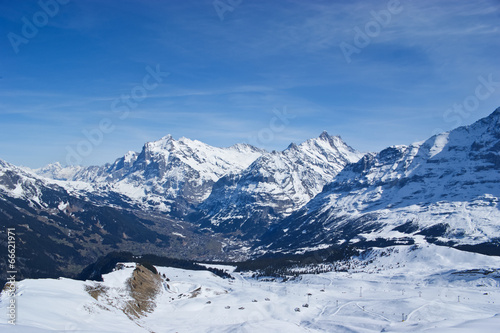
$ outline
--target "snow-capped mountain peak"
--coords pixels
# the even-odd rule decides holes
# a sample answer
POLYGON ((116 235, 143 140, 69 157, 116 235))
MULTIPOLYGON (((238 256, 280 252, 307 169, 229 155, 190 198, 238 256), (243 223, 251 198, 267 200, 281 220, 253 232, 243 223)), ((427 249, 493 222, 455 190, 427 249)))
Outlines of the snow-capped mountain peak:
POLYGON ((214 189, 209 197, 199 208, 205 213, 204 221, 209 225, 226 230, 235 230, 242 227, 259 229, 264 228, 271 222, 288 215, 294 210, 301 207, 322 190, 323 185, 331 181, 342 168, 349 163, 356 162, 362 155, 342 141, 340 137, 331 136, 324 132, 320 137, 308 140, 298 145, 294 143, 290 144, 284 151, 264 154, 257 159, 247 168, 237 175, 223 177, 214 185, 214 189))
POLYGON ((176 163, 182 163, 198 173, 197 178, 200 178, 212 181, 216 181, 225 174, 237 172, 247 167, 257 158, 262 155, 263 151, 249 145, 236 145, 226 148, 220 148, 211 146, 197 140, 193 140, 183 137, 178 140, 173 139, 172 136, 168 135, 157 141, 146 143, 141 153, 138 158, 138 162, 142 158, 147 165, 152 162, 169 164, 176 163))
POLYGON ((342 166, 349 163, 357 162, 363 154, 357 151, 345 143, 340 136, 331 136, 324 130, 319 137, 307 140, 298 146, 299 150, 306 154, 311 158, 321 160, 327 163, 336 163, 342 166))
POLYGON ((43 177, 58 180, 68 180, 73 178, 77 173, 83 169, 82 167, 78 166, 73 166, 63 167, 59 162, 55 162, 44 167, 32 170, 28 168, 25 170, 31 171, 43 177))

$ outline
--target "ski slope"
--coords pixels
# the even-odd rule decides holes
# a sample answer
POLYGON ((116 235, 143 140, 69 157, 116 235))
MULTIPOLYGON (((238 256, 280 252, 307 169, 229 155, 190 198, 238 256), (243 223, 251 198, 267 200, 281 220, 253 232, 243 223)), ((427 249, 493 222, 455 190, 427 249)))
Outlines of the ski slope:
POLYGON ((133 274, 133 266, 104 275, 104 282, 43 279, 18 282, 17 304, 18 316, 16 326, 9 325, 6 318, 8 299, 6 293, 2 294, 0 307, 0 332, 246 332, 497 332, 500 325, 500 272, 500 258, 481 255, 433 245, 422 245, 418 247, 402 246, 372 250, 345 264, 348 271, 303 275, 298 279, 282 282, 251 279, 251 273, 233 273, 234 267, 226 267, 236 279, 222 279, 207 271, 191 271, 165 267, 157 267, 160 274, 165 274, 162 291, 155 297, 156 309, 141 318, 130 318, 120 308, 127 297, 126 280, 133 274), (85 291, 85 285, 99 285, 107 289, 107 293, 96 300, 85 291))

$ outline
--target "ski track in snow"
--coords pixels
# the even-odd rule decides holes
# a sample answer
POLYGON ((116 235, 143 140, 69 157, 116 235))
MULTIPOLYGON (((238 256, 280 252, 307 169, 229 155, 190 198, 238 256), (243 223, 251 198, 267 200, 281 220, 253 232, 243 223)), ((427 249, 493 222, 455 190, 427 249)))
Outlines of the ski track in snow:
POLYGON ((500 266, 500 258, 486 256, 433 246, 422 247, 417 249, 399 245, 389 256, 386 249, 375 250, 367 254, 368 264, 348 271, 301 275, 301 279, 284 282, 255 280, 250 273, 234 273, 234 267, 227 266, 228 271, 232 272, 234 280, 220 278, 207 271, 191 271, 157 266, 159 274, 165 274, 169 281, 164 281, 164 289, 155 299, 156 307, 153 312, 133 321, 119 309, 126 294, 125 282, 131 275, 134 268, 130 267, 105 275, 103 283, 65 279, 26 280, 18 282, 17 303, 17 326, 7 324, 8 297, 4 293, 0 299, 0 332, 7 332, 244 332, 411 332, 473 332, 497 332, 500 321, 500 278, 497 271, 500 266), (97 301, 84 291, 84 285, 101 285, 109 288, 106 296, 97 301), (482 268, 494 272, 486 274, 465 274, 464 269, 482 268), (429 261, 432 252, 435 256, 429 261))

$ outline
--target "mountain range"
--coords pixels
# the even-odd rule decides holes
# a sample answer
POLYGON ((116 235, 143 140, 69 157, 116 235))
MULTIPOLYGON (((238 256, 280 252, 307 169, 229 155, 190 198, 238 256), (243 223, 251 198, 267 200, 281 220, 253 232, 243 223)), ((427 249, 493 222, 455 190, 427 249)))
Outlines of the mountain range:
POLYGON ((469 126, 463 126, 451 131, 435 135, 425 141, 406 146, 391 146, 378 153, 368 153, 357 162, 348 165, 314 198, 304 207, 287 218, 265 235, 262 246, 268 250, 272 248, 279 251, 347 242, 369 242, 410 244, 423 238, 428 242, 451 246, 462 245, 464 249, 475 245, 477 250, 488 246, 495 254, 500 254, 498 246, 500 242, 500 212, 498 208, 500 193, 500 108, 489 116, 469 126))
POLYGON ((300 253, 348 244, 363 247, 427 242, 466 250, 499 255, 500 233, 500 213, 498 206, 500 191, 500 107, 489 116, 476 122, 407 146, 391 146, 379 152, 363 154, 352 148, 339 137, 324 132, 318 137, 299 144, 293 143, 283 151, 268 152, 247 144, 239 144, 226 148, 213 147, 196 140, 166 136, 157 141, 146 143, 140 152, 130 152, 106 165, 86 167, 54 164, 38 169, 19 167, 0 160, 0 222, 3 227, 15 226, 19 237, 20 264, 25 277, 71 275, 100 256, 117 249, 195 259, 233 260, 273 254, 300 253))

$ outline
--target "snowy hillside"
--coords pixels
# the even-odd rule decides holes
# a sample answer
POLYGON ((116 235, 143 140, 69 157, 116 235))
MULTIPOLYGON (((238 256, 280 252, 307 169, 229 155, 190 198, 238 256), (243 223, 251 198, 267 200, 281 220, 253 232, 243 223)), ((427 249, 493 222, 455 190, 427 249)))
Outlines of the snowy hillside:
POLYGON ((46 205, 42 197, 43 193, 43 188, 47 187, 59 191, 64 191, 63 188, 45 181, 33 174, 23 168, 18 167, 4 161, 0 160, 0 195, 6 195, 13 198, 26 200, 30 206, 35 206, 46 205))
MULTIPOLYGON (((294 211, 300 208, 321 191, 324 185, 330 182, 347 164, 357 162, 363 155, 350 147, 338 136, 331 136, 324 132, 317 138, 307 140, 299 145, 291 144, 285 151, 267 153, 260 157, 242 172, 223 177, 214 186, 211 195, 198 208, 202 213, 205 224, 217 230, 226 232, 231 231, 242 230, 246 232, 250 229, 254 234, 249 237, 256 237, 271 222, 289 215, 294 211)), ((195 217, 199 220, 199 214, 195 217)))
POLYGON ((458 128, 450 132, 435 135, 426 141, 406 146, 392 146, 376 154, 367 154, 359 162, 347 166, 319 195, 309 202, 305 208, 291 216, 267 236, 271 242, 278 238, 272 247, 289 248, 347 241, 394 240, 410 244, 417 235, 423 235, 430 241, 442 244, 479 244, 489 242, 497 243, 500 238, 500 211, 498 205, 500 194, 500 108, 489 116, 471 125, 458 128))
MULTIPOLYGON (((411 332, 419 331, 434 332, 497 332, 500 321, 500 259, 432 245, 402 246, 371 250, 350 261, 347 271, 306 275, 286 282, 250 278, 252 272, 236 273, 233 267, 225 266, 235 279, 222 279, 207 271, 193 271, 157 266, 159 275, 155 276, 143 268, 137 270, 135 264, 125 264, 124 268, 104 276, 104 282, 44 279, 19 281, 16 297, 19 314, 16 327, 8 324, 4 315, 0 317, 1 332, 51 332, 55 331, 88 332, 324 332, 411 332), (131 313, 131 307, 138 301, 151 303, 147 310, 131 313), (139 278, 143 286, 147 285, 149 289, 140 288, 139 278)), ((0 312, 6 313, 9 299, 4 291, 0 299, 0 312)))

